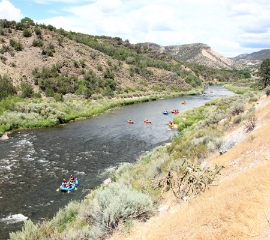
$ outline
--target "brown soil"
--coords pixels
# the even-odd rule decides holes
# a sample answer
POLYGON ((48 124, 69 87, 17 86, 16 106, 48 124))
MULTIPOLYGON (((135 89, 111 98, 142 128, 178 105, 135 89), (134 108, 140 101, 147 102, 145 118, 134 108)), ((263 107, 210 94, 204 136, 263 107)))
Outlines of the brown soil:
POLYGON ((237 144, 227 152, 222 155, 217 154, 210 157, 206 160, 208 164, 214 165, 216 164, 225 166, 219 179, 218 185, 210 187, 207 191, 188 201, 180 201, 175 198, 169 193, 159 214, 144 223, 137 222, 131 229, 129 233, 116 232, 109 240, 119 240, 123 239, 128 240, 159 240, 163 239, 173 240, 186 239, 190 240, 232 239, 270 239, 270 136, 269 132, 270 126, 270 97, 263 96, 258 102, 256 106, 256 115, 257 119, 255 129, 249 133, 245 133, 242 125, 230 132, 227 136, 232 136, 241 132, 245 136, 241 142, 237 144))

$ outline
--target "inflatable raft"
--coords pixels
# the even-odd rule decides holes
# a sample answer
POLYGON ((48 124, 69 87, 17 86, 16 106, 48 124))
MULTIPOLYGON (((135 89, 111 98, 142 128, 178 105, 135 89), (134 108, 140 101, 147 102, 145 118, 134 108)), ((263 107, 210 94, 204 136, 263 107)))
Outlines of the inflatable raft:
POLYGON ((59 188, 60 191, 67 192, 73 191, 79 184, 77 177, 75 180, 75 184, 74 184, 70 187, 65 187, 61 185, 59 188))
POLYGON ((144 119, 144 122, 146 123, 150 123, 152 122, 147 119, 144 119))

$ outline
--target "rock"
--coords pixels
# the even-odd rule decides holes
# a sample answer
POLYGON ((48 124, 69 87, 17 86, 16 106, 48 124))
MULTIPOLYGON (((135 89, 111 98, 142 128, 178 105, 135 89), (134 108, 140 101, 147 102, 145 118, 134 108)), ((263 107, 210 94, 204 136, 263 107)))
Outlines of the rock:
POLYGON ((6 135, 8 134, 3 134, 0 138, 0 140, 6 140, 10 138, 6 135))
POLYGON ((218 122, 218 125, 222 125, 227 121, 229 120, 226 118, 221 120, 218 122))
POLYGON ((162 206, 160 206, 158 210, 161 214, 165 212, 169 211, 170 207, 166 205, 162 206))
POLYGON ((105 186, 109 185, 111 182, 111 178, 109 178, 105 180, 104 179, 103 183, 105 186))
POLYGON ((184 196, 183 199, 185 201, 189 200, 188 199, 188 196, 184 196))

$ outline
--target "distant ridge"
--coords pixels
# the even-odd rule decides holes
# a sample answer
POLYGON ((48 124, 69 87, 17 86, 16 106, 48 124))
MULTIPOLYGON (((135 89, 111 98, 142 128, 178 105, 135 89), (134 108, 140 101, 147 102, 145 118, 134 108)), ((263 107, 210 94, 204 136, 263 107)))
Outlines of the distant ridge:
POLYGON ((169 46, 161 46, 157 44, 151 43, 144 43, 142 44, 149 47, 153 50, 170 55, 179 60, 185 62, 191 62, 210 67, 220 69, 243 69, 244 65, 233 59, 227 58, 216 52, 212 50, 210 46, 206 44, 200 43, 189 44, 169 46))
POLYGON ((270 58, 270 49, 264 49, 257 52, 255 52, 248 54, 242 54, 237 56, 233 58, 232 59, 243 65, 250 67, 258 67, 264 59, 269 58, 270 58))

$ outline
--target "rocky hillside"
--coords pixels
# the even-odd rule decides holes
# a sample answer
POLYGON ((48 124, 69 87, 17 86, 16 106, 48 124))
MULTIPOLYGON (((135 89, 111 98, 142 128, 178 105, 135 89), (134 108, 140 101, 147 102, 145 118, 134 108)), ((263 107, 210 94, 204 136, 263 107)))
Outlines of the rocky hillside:
MULTIPOLYGON (((180 76, 176 71, 167 70, 163 67, 147 66, 138 66, 135 61, 135 57, 142 61, 143 56, 128 50, 117 48, 105 42, 103 38, 98 39, 92 36, 82 36, 97 45, 94 47, 80 39, 81 36, 75 34, 71 36, 65 36, 65 32, 61 34, 56 29, 51 26, 33 26, 19 27, 10 22, 7 23, 2 21, 0 25, 0 76, 6 75, 11 78, 14 85, 19 89, 21 82, 27 83, 34 87, 34 91, 44 91, 48 88, 52 88, 55 92, 67 84, 71 85, 59 93, 63 94, 76 92, 81 84, 92 86, 88 87, 92 92, 102 93, 109 81, 113 80, 113 91, 131 91, 138 90, 147 91, 160 88, 185 90, 191 88, 184 80, 185 76, 193 72, 185 70, 185 66, 177 64, 178 72, 182 69, 184 73, 180 76), (111 54, 118 54, 117 51, 129 55, 121 60, 111 54), (56 82, 57 86, 53 86, 52 82, 56 82), (65 83, 60 80, 66 78, 65 83), (89 83, 83 83, 85 79, 89 83), (71 39, 78 37, 76 40, 71 39)), ((162 61, 161 64, 172 66, 176 65, 175 61, 170 60, 168 61, 162 61)), ((148 60, 156 61, 159 59, 153 59, 149 58, 148 60)))
POLYGON ((165 53, 172 56, 181 61, 186 62, 192 62, 213 68, 222 69, 243 69, 245 66, 238 62, 233 59, 227 58, 216 52, 211 49, 211 47, 205 44, 201 43, 190 44, 171 46, 161 46, 156 44, 150 43, 144 43, 143 45, 147 46, 161 53, 165 53))
POLYGON ((234 72, 223 71, 199 65, 188 65, 178 60, 178 56, 181 51, 185 60, 191 56, 202 64, 213 67, 225 68, 233 62, 213 52, 204 44, 203 54, 197 54, 202 45, 191 45, 185 49, 177 47, 158 52, 152 49, 152 45, 132 44, 117 37, 95 36, 72 32, 67 32, 62 29, 57 29, 50 25, 38 25, 28 18, 24 18, 18 23, 0 19, 0 75, 9 77, 19 94, 21 90, 21 83, 28 84, 33 87, 34 92, 49 96, 60 94, 74 93, 83 95, 87 98, 93 94, 112 95, 116 93, 125 93, 139 91, 143 92, 156 91, 180 91, 191 90, 197 87, 202 87, 204 81, 235 81, 243 76, 241 72, 234 72), (214 60, 219 58, 215 65, 205 64, 210 57, 214 60))
POLYGON ((264 59, 269 58, 270 58, 270 49, 265 49, 263 50, 249 54, 242 54, 237 56, 233 58, 232 59, 237 62, 248 67, 257 68, 261 64, 264 59))

